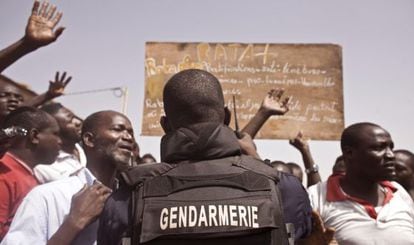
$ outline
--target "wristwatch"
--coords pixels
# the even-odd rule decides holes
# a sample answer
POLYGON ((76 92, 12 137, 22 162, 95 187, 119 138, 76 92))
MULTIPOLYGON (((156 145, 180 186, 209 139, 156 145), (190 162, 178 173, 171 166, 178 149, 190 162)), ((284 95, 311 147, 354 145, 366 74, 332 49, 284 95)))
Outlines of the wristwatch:
POLYGON ((315 163, 312 167, 305 170, 306 174, 314 173, 318 173, 319 169, 319 166, 316 164, 315 163))

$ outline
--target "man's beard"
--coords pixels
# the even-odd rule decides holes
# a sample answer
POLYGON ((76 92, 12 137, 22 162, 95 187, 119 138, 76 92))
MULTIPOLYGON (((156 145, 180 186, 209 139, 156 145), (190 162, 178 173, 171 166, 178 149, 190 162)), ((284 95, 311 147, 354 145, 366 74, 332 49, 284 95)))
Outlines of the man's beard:
POLYGON ((102 154, 104 159, 109 162, 115 167, 117 171, 122 171, 126 170, 129 167, 133 157, 132 151, 131 154, 127 154, 127 152, 119 150, 119 148, 114 148, 110 147, 105 150, 107 151, 101 151, 102 154))
POLYGON ((113 151, 112 157, 116 167, 117 171, 123 171, 130 167, 132 160, 133 156, 132 152, 129 156, 125 154, 117 154, 114 152, 113 151))

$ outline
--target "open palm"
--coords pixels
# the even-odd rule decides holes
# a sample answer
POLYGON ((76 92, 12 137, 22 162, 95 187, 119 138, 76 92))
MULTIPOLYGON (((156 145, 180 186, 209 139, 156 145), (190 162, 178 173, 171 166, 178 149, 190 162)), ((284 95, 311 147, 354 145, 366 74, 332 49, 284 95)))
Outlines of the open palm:
POLYGON ((55 30, 54 29, 62 17, 62 13, 58 11, 55 15, 56 10, 56 6, 52 5, 49 8, 49 3, 45 2, 41 3, 36 0, 33 6, 32 13, 29 19, 26 29, 26 33, 25 38, 29 41, 36 46, 43 46, 55 41, 62 33, 64 29, 63 27, 60 27, 55 30))
POLYGON ((290 99, 289 97, 282 100, 281 98, 285 90, 281 89, 272 89, 264 99, 262 103, 262 108, 269 112, 272 115, 284 115, 289 109, 288 104, 290 99))

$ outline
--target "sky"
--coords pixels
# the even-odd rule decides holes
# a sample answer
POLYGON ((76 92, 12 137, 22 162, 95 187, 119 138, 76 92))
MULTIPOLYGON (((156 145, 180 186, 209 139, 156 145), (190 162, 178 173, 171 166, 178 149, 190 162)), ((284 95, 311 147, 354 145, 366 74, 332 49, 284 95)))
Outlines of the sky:
MULTIPOLYGON (((342 46, 343 58, 343 80, 345 125, 365 121, 377 123, 390 132, 397 148, 414 151, 414 144, 412 126, 414 122, 414 98, 412 94, 414 90, 414 27, 414 0, 391 1, 387 0, 344 1, 330 0, 257 0, 253 1, 241 0, 124 0, 120 1, 106 0, 51 0, 63 13, 61 24, 67 28, 58 41, 24 57, 7 69, 4 74, 19 82, 29 85, 31 89, 39 93, 45 91, 56 71, 67 71, 74 78, 67 88, 66 93, 116 87, 128 87, 127 114, 132 121, 142 154, 149 152, 159 159, 159 137, 140 136, 144 96, 144 70, 145 42, 151 41, 200 42, 289 43, 334 43, 342 46)), ((0 47, 4 48, 22 37, 33 2, 29 0, 0 0, 0 47)), ((121 111, 122 100, 109 91, 85 95, 64 96, 56 99, 83 118, 96 111, 109 109, 121 111)), ((300 154, 285 140, 256 140, 259 154, 264 158, 302 163, 300 154)), ((315 141, 311 140, 310 145, 315 161, 319 165, 323 180, 329 176, 333 162, 340 153, 339 141, 315 141)))

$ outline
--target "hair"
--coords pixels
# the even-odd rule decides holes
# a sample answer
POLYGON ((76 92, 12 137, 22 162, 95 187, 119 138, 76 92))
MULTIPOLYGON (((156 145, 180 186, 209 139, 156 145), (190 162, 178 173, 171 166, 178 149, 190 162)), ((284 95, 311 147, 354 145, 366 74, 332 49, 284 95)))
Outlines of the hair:
POLYGON ((289 162, 285 164, 293 171, 293 169, 298 169, 302 171, 302 170, 301 166, 293 162, 289 162))
POLYGON ((206 71, 195 69, 190 69, 179 72, 169 79, 164 88, 163 95, 164 109, 170 123, 176 128, 202 122, 214 122, 223 123, 224 119, 224 99, 221 86, 217 78, 210 73, 206 71))
POLYGON ((292 162, 288 162, 287 164, 286 162, 286 165, 290 170, 292 174, 293 175, 297 177, 300 181, 301 183, 303 180, 303 171, 301 166, 296 163, 292 162))
POLYGON ((106 111, 99 111, 92 114, 87 117, 83 122, 81 132, 82 135, 87 132, 91 132, 94 133, 101 122, 102 118, 107 117, 108 112, 109 113, 113 114, 111 113, 121 114, 119 113, 114 111, 108 110, 106 111))
POLYGON ((272 161, 268 164, 273 167, 273 166, 280 165, 285 165, 285 162, 284 162, 280 160, 276 160, 272 161))
MULTIPOLYGON (((82 124, 81 135, 85 135, 83 134, 87 132, 95 133, 97 129, 102 122, 104 118, 108 118, 108 114, 111 115, 115 115, 113 114, 120 115, 126 118, 127 117, 123 114, 115 111, 110 110, 106 110, 104 111, 99 111, 94 113, 90 115, 84 120, 82 124)), ((86 145, 84 144, 83 144, 84 146, 86 145)))
POLYGON ((273 168, 279 171, 292 174, 292 170, 282 161, 277 160, 272 162, 271 161, 270 166, 273 168))
POLYGON ((62 107, 64 106, 59 103, 49 103, 45 105, 44 105, 40 108, 41 110, 46 112, 50 114, 51 115, 56 115, 61 108, 64 108, 62 107))
POLYGON ((8 114, 5 118, 3 124, 3 128, 7 128, 13 126, 20 127, 29 130, 33 128, 37 128, 38 130, 42 130, 50 126, 50 121, 52 117, 47 113, 41 110, 37 109, 33 107, 29 107, 23 106, 25 107, 20 107, 8 114))
POLYGON ((142 162, 144 158, 148 158, 153 160, 153 162, 157 162, 156 158, 151 154, 149 153, 144 154, 141 158, 141 160, 142 162))
POLYGON ((363 122, 359 123, 353 124, 344 129, 344 130, 341 136, 341 141, 340 141, 342 152, 346 146, 350 146, 352 147, 357 146, 358 143, 360 139, 361 130, 365 128, 371 127, 375 127, 382 128, 378 125, 373 123, 367 122, 363 122))
POLYGON ((409 165, 411 166, 409 166, 413 171, 414 169, 414 153, 411 152, 411 151, 403 149, 399 149, 397 150, 393 150, 394 154, 402 154, 408 157, 409 159, 409 165))

